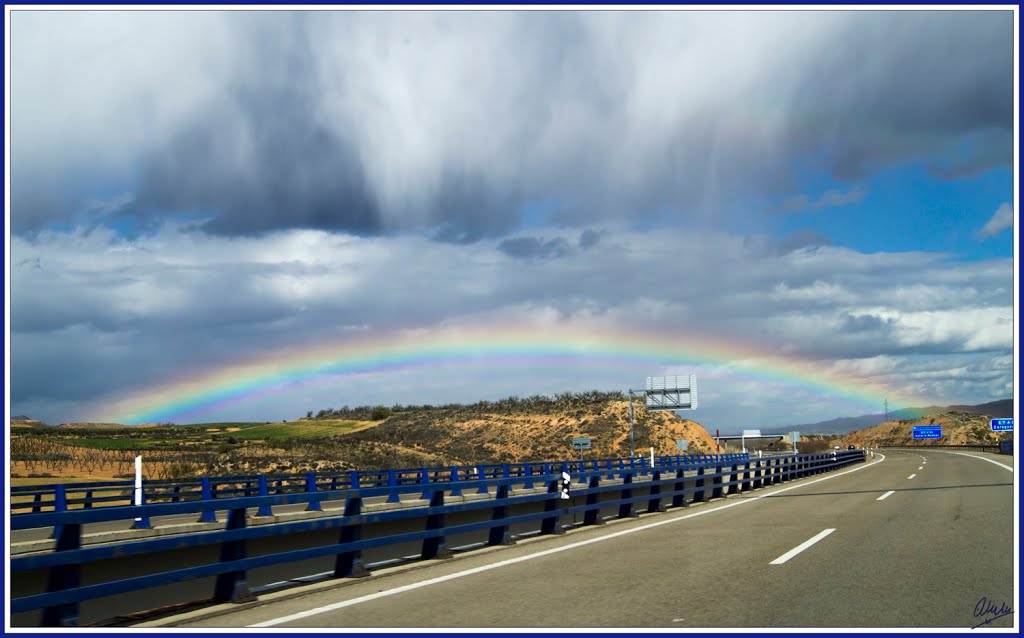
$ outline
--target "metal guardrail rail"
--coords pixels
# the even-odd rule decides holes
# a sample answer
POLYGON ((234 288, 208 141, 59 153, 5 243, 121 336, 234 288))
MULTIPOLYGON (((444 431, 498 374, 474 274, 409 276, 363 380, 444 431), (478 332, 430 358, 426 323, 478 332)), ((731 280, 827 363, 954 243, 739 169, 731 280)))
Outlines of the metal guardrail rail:
POLYGON ((448 557, 446 537, 474 530, 487 530, 487 545, 513 544, 511 526, 527 524, 538 534, 564 533, 562 516, 580 514, 584 525, 603 523, 600 511, 614 508, 614 518, 634 517, 639 511, 658 512, 844 467, 865 461, 865 452, 859 450, 755 459, 709 459, 697 461, 687 457, 669 457, 653 467, 578 467, 572 478, 576 505, 571 506, 561 492, 566 486, 560 471, 513 477, 504 465, 500 477, 479 479, 256 496, 22 514, 9 518, 12 531, 54 527, 55 551, 13 557, 10 562, 12 585, 27 574, 45 575, 45 591, 11 598, 10 613, 40 610, 42 626, 75 626, 81 602, 198 578, 215 578, 210 603, 251 600, 247 570, 314 558, 333 557, 333 578, 358 577, 368 572, 361 558, 365 549, 413 541, 421 543, 420 560, 448 557), (178 514, 202 514, 217 509, 228 510, 224 529, 82 548, 83 524, 178 514), (219 549, 219 561, 83 585, 82 567, 104 560, 151 555, 162 551, 201 547, 219 549), (312 510, 327 500, 345 501, 342 515, 248 527, 246 510, 305 503, 312 510), (289 535, 305 531, 338 529, 338 542, 247 557, 246 542, 289 535), (430 502, 426 506, 398 507, 386 511, 364 512, 363 503, 366 498, 417 493, 430 502), (363 539, 361 530, 369 524, 400 521, 413 524, 418 529, 363 539), (480 515, 473 522, 445 525, 446 516, 473 511, 480 515), (531 503, 537 510, 512 516, 509 507, 531 503), (474 499, 447 499, 472 490, 481 496, 474 499), (513 486, 536 488, 524 494, 511 494, 513 486))
MULTIPOLYGON (((180 480, 171 479, 142 480, 142 503, 221 499, 246 496, 262 496, 293 493, 405 485, 419 485, 504 477, 523 478, 551 473, 551 467, 570 472, 603 468, 609 471, 635 467, 645 471, 652 465, 646 456, 635 460, 619 458, 615 459, 579 460, 462 466, 333 472, 314 472, 292 475, 243 475, 180 480)), ((134 480, 125 480, 10 487, 11 496, 29 499, 10 505, 12 515, 43 512, 47 510, 60 511, 77 507, 89 509, 97 505, 134 504, 134 480)), ((690 462, 721 461, 728 462, 750 458, 746 453, 719 455, 665 456, 654 458, 654 467, 690 462)))
POLYGON ((987 452, 1005 454, 1013 454, 1013 448, 1011 444, 1006 450, 1006 446, 997 443, 995 444, 924 444, 914 445, 916 444, 887 446, 888 445, 873 446, 879 449, 904 449, 925 450, 932 449, 949 450, 972 451, 987 452))

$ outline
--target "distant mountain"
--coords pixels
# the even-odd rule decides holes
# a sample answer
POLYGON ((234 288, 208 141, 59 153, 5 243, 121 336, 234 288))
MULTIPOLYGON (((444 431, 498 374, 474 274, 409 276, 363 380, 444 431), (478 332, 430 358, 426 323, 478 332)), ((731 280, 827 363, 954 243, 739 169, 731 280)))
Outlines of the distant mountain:
MULTIPOLYGON (((890 411, 888 415, 888 421, 893 421, 914 419, 951 412, 978 414, 994 418, 1006 418, 1013 417, 1014 402, 1011 398, 978 405, 933 406, 918 408, 907 408, 890 411)), ((783 434, 793 430, 808 434, 845 434, 870 427, 886 421, 886 415, 882 413, 850 417, 842 417, 820 422, 768 428, 760 428, 764 434, 783 434)))
POLYGON ((10 416, 10 427, 15 428, 29 428, 52 427, 47 424, 24 415, 10 416))

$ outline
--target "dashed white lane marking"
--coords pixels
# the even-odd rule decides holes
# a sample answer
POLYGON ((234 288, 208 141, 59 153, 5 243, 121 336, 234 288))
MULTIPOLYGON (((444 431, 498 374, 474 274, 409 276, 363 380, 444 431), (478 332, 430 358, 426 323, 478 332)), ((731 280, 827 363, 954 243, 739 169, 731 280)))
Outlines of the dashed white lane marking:
POLYGON ((910 479, 914 479, 916 475, 916 473, 914 474, 910 474, 912 475, 908 476, 908 480, 910 479))
POLYGON ((830 534, 835 531, 835 527, 824 530, 815 536, 770 562, 771 565, 781 565, 826 537, 830 534))
MULTIPOLYGON (((610 539, 716 512, 721 510, 739 506, 795 489, 804 487, 859 471, 886 460, 886 455, 879 454, 877 459, 841 473, 822 477, 814 480, 769 492, 765 494, 725 504, 718 507, 662 521, 656 522, 555 548, 470 569, 355 598, 252 624, 247 627, 270 627, 397 594, 522 562, 610 539)), ((830 533, 835 530, 825 530, 830 533)))
POLYGON ((875 500, 880 501, 884 500, 895 492, 894 490, 890 490, 875 500))
POLYGON ((919 472, 921 470, 923 470, 923 465, 918 468, 919 472))

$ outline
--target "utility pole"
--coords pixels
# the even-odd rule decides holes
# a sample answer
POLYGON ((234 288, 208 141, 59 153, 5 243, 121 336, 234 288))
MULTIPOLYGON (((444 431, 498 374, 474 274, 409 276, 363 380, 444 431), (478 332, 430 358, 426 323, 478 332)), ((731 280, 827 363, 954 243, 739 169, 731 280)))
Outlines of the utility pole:
POLYGON ((885 420, 887 423, 889 419, 888 410, 888 406, 887 399, 886 397, 884 401, 885 416, 885 420))

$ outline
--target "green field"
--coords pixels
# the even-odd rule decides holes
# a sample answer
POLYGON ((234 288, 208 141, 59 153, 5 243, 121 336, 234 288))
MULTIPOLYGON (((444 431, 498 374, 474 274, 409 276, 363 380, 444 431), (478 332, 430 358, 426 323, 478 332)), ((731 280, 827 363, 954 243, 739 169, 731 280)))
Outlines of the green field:
POLYGON ((262 424, 235 425, 240 428, 236 431, 223 432, 238 439, 278 440, 292 438, 316 438, 344 434, 370 426, 372 422, 336 420, 318 420, 314 421, 298 421, 262 424))
POLYGON ((121 438, 111 438, 69 438, 64 440, 65 444, 81 447, 118 450, 121 449, 143 449, 150 448, 163 442, 162 441, 151 439, 121 438))

